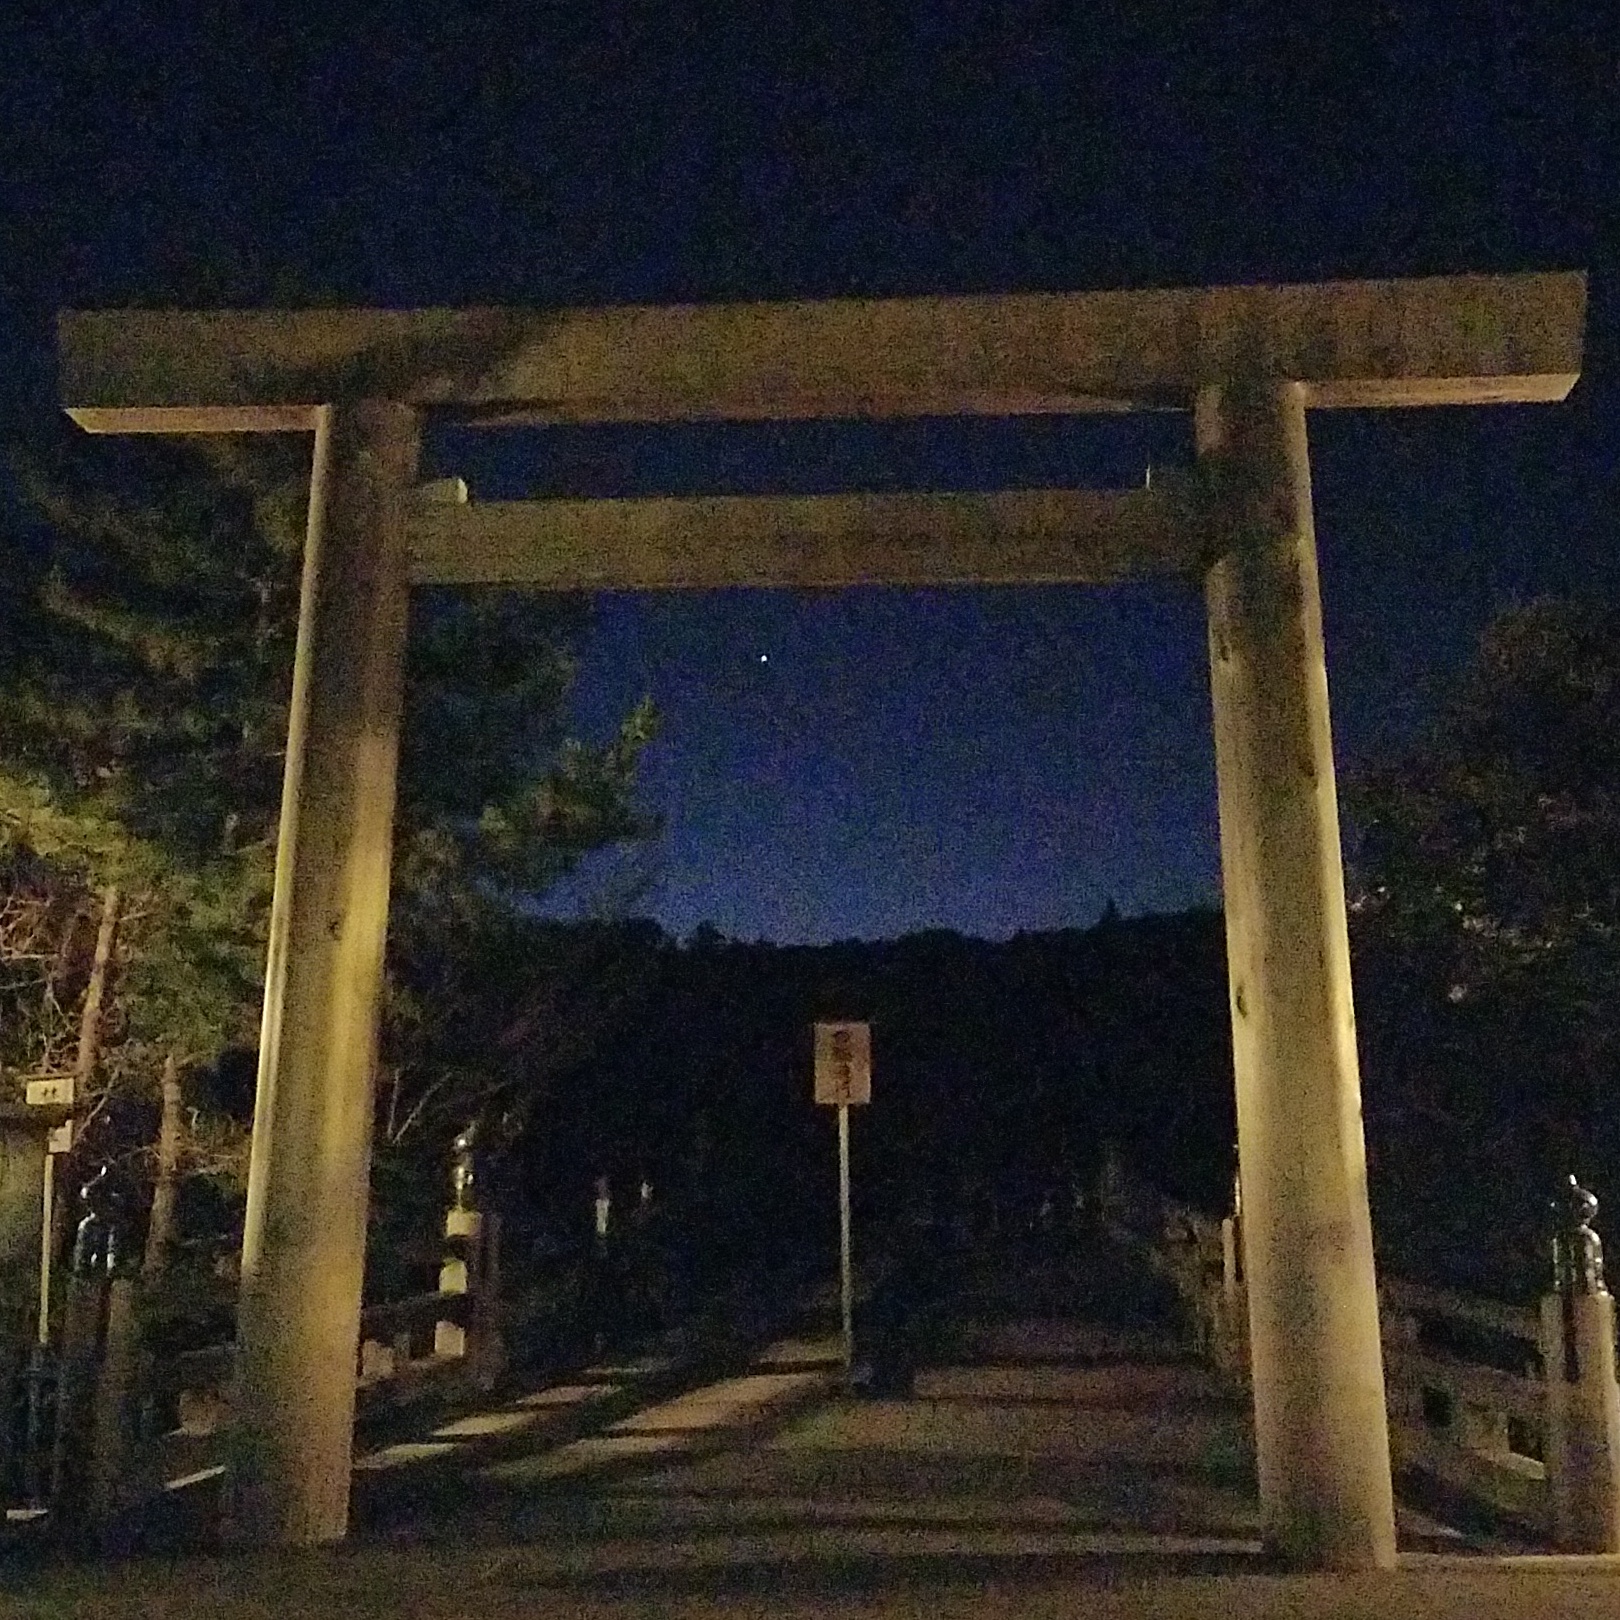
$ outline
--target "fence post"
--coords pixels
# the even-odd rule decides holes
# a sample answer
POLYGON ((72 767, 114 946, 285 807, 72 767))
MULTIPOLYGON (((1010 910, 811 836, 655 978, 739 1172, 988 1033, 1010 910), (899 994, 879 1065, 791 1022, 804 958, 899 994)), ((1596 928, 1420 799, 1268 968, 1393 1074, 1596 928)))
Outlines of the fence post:
POLYGON ((1552 1497, 1555 1545, 1565 1551, 1620 1552, 1620 1386, 1616 1382, 1614 1302, 1605 1285, 1601 1243, 1591 1224, 1599 1204, 1571 1175, 1553 1206, 1556 1218, 1553 1238, 1554 1288, 1542 1301, 1541 1324, 1547 1395, 1547 1464, 1552 1497))
POLYGON ((465 1325, 443 1319, 435 1324, 434 1351, 438 1355, 466 1358, 468 1376, 476 1387, 487 1390, 498 1380, 502 1361, 495 1290, 498 1285, 497 1255, 498 1233, 497 1217, 476 1208, 477 1154, 477 1122, 472 1123, 454 1139, 451 1181, 453 1199, 445 1220, 446 1254, 440 1270, 439 1292, 471 1296, 465 1325))
POLYGON ((500 1215, 487 1210, 482 1215, 467 1347, 468 1376, 475 1388, 487 1392, 495 1386, 506 1364, 499 1323, 499 1257, 500 1215))

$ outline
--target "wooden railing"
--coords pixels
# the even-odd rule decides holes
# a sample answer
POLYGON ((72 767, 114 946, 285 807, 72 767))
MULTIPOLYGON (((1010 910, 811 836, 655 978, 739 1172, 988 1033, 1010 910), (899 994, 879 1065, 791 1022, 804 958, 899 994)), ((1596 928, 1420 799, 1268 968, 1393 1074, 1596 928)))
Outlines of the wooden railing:
POLYGON ((1547 1387, 1541 1353, 1539 1317, 1536 1311, 1388 1278, 1380 1286, 1380 1318, 1393 1464, 1436 1481, 1537 1538, 1552 1541, 1553 1511, 1547 1467, 1547 1387))
MULTIPOLYGON (((438 1289, 367 1307, 362 1311, 356 1368, 357 1410, 361 1414, 461 1385, 487 1389, 499 1374, 501 1353, 498 1317, 497 1225, 487 1217, 459 1245, 462 1252, 446 1257, 438 1289)), ((180 1353, 155 1373, 153 1384, 160 1408, 179 1411, 178 1433, 197 1438, 219 1429, 227 1416, 234 1369, 234 1344, 224 1343, 180 1353)))
MULTIPOLYGON (((441 1381, 473 1377, 472 1362, 465 1347, 447 1351, 438 1325, 449 1322, 467 1335, 487 1309, 477 1294, 433 1291, 366 1308, 362 1314, 356 1372, 357 1402, 360 1412, 424 1392, 441 1381)), ((193 1435, 217 1428, 227 1411, 234 1370, 234 1344, 227 1342, 182 1352, 154 1372, 153 1391, 163 1408, 179 1410, 179 1428, 193 1435)))
MULTIPOLYGON (((1531 1309, 1387 1277, 1380 1284, 1380 1320, 1393 1466, 1398 1474, 1416 1475, 1534 1541, 1553 1542, 1554 1505, 1548 1458, 1548 1386, 1543 1363, 1540 1316, 1531 1309)), ((1174 1288, 1184 1305, 1194 1348, 1237 1378, 1248 1378, 1247 1309, 1233 1225, 1165 1199, 1152 1206, 1138 1201, 1114 1226, 1174 1288)))
MULTIPOLYGON (((162 1492, 218 1478, 225 1471, 220 1437, 228 1424, 236 1364, 235 1344, 222 1342, 159 1358, 153 1322, 142 1323, 141 1280, 119 1263, 125 1249, 103 1169, 86 1184, 56 1344, 30 1368, 26 1390, 0 1390, 7 1398, 26 1397, 27 1430, 15 1452, 0 1447, 0 1460, 30 1509, 49 1519, 52 1533, 93 1545, 119 1533, 118 1526, 162 1492)), ((475 1207, 474 1127, 468 1127, 453 1143, 452 1201, 433 1249, 438 1261, 437 1288, 403 1299, 374 1305, 361 1312, 354 1370, 358 1414, 440 1392, 448 1396, 491 1390, 503 1366, 499 1303, 499 1218, 475 1207)))

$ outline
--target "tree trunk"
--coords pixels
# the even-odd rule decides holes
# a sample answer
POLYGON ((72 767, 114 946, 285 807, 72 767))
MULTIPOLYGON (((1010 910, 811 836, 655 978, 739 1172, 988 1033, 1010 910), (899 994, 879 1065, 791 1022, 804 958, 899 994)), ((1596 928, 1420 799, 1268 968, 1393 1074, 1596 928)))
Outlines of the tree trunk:
POLYGON ((57 949, 44 985, 44 1006, 48 1007, 58 1002, 57 993, 70 973, 81 913, 79 905, 71 906, 61 927, 57 949))
POLYGON ((161 1078, 161 1109, 156 1148, 157 1160, 153 1195, 141 1267, 142 1284, 148 1289, 160 1281, 166 1268, 169 1244, 173 1228, 178 1186, 183 1127, 183 1099, 176 1060, 171 1053, 164 1061, 161 1078))
POLYGON ((116 885, 109 885, 101 891, 101 914, 90 975, 81 1012, 78 1047, 74 1069, 76 1104, 81 1106, 93 1076, 98 1058, 102 1008, 105 1000, 111 957, 120 909, 120 891, 116 885))
MULTIPOLYGON (((99 1058, 102 1016, 110 976, 111 960, 121 904, 121 892, 115 884, 102 888, 100 896, 101 911, 90 974, 82 1004, 74 1071, 74 1108, 84 1110, 99 1058)), ((64 1235, 76 1207, 68 1187, 62 1187, 55 1205, 52 1240, 55 1251, 60 1252, 64 1235)))

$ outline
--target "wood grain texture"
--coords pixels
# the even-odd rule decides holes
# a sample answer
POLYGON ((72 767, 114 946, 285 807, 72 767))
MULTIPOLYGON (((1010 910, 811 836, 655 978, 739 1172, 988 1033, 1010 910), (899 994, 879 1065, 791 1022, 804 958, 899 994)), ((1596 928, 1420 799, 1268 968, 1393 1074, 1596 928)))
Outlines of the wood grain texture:
POLYGON ((501 308, 403 310, 69 311, 59 317, 62 403, 90 431, 286 431, 308 407, 339 398, 379 397, 525 423, 1008 415, 1188 407, 1200 386, 1252 375, 1304 381, 1311 407, 1491 403, 1561 399, 1579 375, 1586 292, 1581 273, 1535 273, 1269 286, 541 310, 501 308))

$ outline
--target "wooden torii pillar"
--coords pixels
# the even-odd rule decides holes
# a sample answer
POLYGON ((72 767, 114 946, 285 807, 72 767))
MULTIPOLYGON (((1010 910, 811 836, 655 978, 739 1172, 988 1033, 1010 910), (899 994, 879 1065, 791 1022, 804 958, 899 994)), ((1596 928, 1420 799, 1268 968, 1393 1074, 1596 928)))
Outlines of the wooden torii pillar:
POLYGON ((1154 572, 1198 572, 1206 578, 1261 1496, 1267 1544, 1297 1566, 1382 1567, 1395 1558, 1389 1460, 1305 425, 1307 408, 1558 401, 1578 376, 1586 284, 1579 274, 1536 274, 1266 287, 555 311, 71 312, 60 318, 63 403, 92 432, 313 431, 315 453, 265 1001, 240 1309, 233 1499, 237 1535, 279 1545, 335 1540, 346 1532, 378 997, 381 982, 408 585, 495 582, 559 589, 1104 581, 1154 572), (1042 490, 998 494, 418 505, 411 498, 421 411, 445 409, 494 424, 1065 413, 1171 408, 1194 411, 1198 463, 1192 475, 1124 495, 1042 490))

